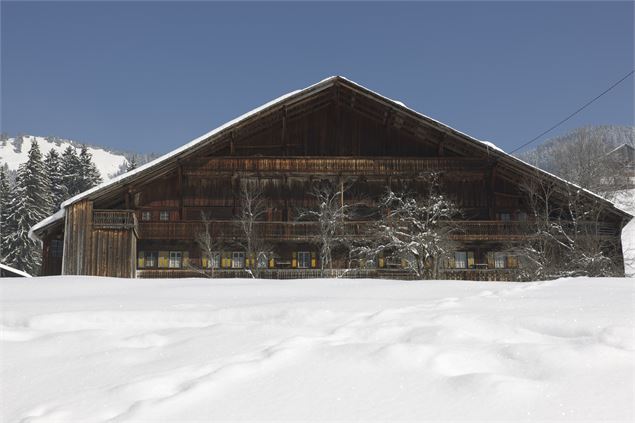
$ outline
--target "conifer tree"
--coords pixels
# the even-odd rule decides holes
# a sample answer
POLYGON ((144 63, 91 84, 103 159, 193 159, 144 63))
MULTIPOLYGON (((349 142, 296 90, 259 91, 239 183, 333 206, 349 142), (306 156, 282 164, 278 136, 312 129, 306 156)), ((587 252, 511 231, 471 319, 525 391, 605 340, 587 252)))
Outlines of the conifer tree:
POLYGON ((88 151, 87 147, 83 145, 79 154, 80 170, 80 187, 79 192, 82 192, 91 188, 101 183, 102 179, 98 170, 92 159, 92 154, 88 151))
POLYGON ((132 170, 136 169, 138 166, 136 155, 132 155, 131 159, 127 163, 126 168, 126 172, 130 172, 132 170))
POLYGON ((32 274, 38 274, 41 261, 40 245, 28 237, 28 232, 32 226, 46 217, 51 208, 50 191, 41 153, 37 142, 34 140, 28 154, 28 161, 19 167, 16 182, 15 192, 8 208, 8 219, 11 231, 7 239, 7 251, 3 260, 9 265, 32 274))
POLYGON ((52 212, 56 211, 64 200, 68 198, 68 192, 63 179, 61 158, 55 149, 51 149, 46 156, 44 163, 46 173, 48 177, 51 192, 52 212))
POLYGON ((0 168, 0 262, 4 262, 4 257, 8 250, 8 235, 13 232, 8 218, 9 209, 8 209, 12 195, 12 190, 7 177, 4 166, 0 168))
POLYGON ((69 198, 81 192, 80 190, 80 186, 81 164, 74 147, 68 146, 64 151, 62 155, 61 168, 62 185, 66 191, 66 197, 69 198))

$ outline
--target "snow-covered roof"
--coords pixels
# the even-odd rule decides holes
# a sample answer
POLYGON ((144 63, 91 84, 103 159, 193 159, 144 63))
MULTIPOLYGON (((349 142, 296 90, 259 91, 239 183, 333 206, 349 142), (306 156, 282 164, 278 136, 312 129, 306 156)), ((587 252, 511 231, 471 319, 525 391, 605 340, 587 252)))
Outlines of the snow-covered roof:
POLYGON ((31 227, 28 234, 29 238, 35 241, 39 240, 35 234, 35 232, 55 222, 64 218, 65 214, 65 208, 61 207, 58 211, 46 218, 31 227))
POLYGON ((0 269, 2 269, 8 272, 13 273, 19 276, 24 277, 28 277, 28 278, 32 277, 31 275, 25 272, 11 267, 4 264, 0 263, 0 269))
POLYGON ((285 94, 254 109, 222 125, 170 152, 150 162, 81 193, 63 202, 59 211, 33 226, 29 232, 29 236, 33 239, 38 239, 37 232, 54 223, 64 217, 64 208, 76 202, 108 188, 130 182, 137 176, 162 164, 197 146, 210 142, 215 136, 223 132, 255 115, 268 109, 273 109, 292 97, 301 95, 317 89, 326 88, 338 81, 344 81, 356 88, 372 94, 399 109, 415 115, 442 130, 450 132, 485 148, 488 154, 492 153, 496 156, 512 160, 524 166, 532 168, 537 172, 557 179, 573 186, 614 207, 616 206, 598 195, 519 159, 509 154, 491 142, 480 140, 447 125, 406 106, 403 102, 391 99, 342 76, 332 76, 300 90, 295 90, 285 94))

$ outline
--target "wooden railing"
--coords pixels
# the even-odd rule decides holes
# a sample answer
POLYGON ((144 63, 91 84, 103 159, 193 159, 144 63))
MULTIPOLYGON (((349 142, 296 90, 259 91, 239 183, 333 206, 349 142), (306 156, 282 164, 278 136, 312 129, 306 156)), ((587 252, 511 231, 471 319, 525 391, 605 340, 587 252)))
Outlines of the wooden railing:
MULTIPOLYGON (((254 275, 260 279, 291 279, 328 278, 377 278, 407 280, 413 280, 417 279, 415 274, 402 269, 330 269, 323 271, 319 269, 261 269, 254 275)), ((180 278, 184 277, 201 278, 252 278, 252 274, 244 269, 219 269, 202 271, 198 269, 189 268, 171 269, 137 269, 137 278, 180 278)), ((463 280, 486 281, 520 281, 520 273, 518 269, 441 269, 438 280, 463 280)))
POLYGON ((480 269, 473 268, 475 269, 440 269, 438 278, 445 280, 462 280, 485 281, 518 281, 522 280, 520 270, 518 269, 490 269, 486 268, 480 269))
POLYGON ((137 219, 134 210, 93 210, 93 228, 110 229, 137 229, 137 219))
MULTIPOLYGON (((462 221, 460 222, 453 222, 459 229, 452 234, 452 238, 458 240, 483 239, 511 239, 530 235, 530 227, 519 222, 462 221)), ((144 239, 194 239, 197 235, 206 231, 203 223, 199 221, 182 221, 178 222, 139 222, 139 238, 144 239)), ((319 229, 317 222, 258 222, 255 227, 259 235, 266 239, 291 240, 307 239, 318 235, 319 229)), ((243 234, 237 222, 231 221, 212 221, 210 225, 210 232, 214 237, 229 238, 240 238, 243 234)), ((368 235, 373 223, 366 221, 354 221, 345 223, 343 233, 349 237, 364 237, 368 235)))
MULTIPOLYGON (((533 236, 535 229, 531 223, 518 221, 456 221, 451 223, 458 228, 452 233, 451 238, 460 241, 480 240, 503 241, 510 241, 524 239, 533 236)), ((169 221, 167 222, 142 222, 138 224, 140 239, 194 239, 199 234, 205 231, 203 223, 199 221, 169 221)), ((318 222, 257 222, 256 227, 257 233, 265 239, 278 240, 305 240, 317 236, 319 232, 318 222)), ((229 238, 240 238, 243 234, 237 221, 212 221, 210 225, 210 232, 214 237, 229 238)), ((354 221, 344 223, 343 235, 353 238, 367 237, 374 223, 367 221, 354 221)), ((616 236, 616 229, 608 225, 594 225, 588 224, 590 233, 592 227, 601 236, 616 236)))
POLYGON ((378 158, 318 157, 273 158, 233 157, 221 157, 207 160, 195 166, 184 167, 184 175, 199 176, 214 172, 242 172, 265 173, 270 172, 283 173, 313 174, 317 173, 383 175, 408 174, 433 171, 464 170, 482 169, 484 165, 483 160, 470 158, 431 158, 413 159, 391 158, 378 158))

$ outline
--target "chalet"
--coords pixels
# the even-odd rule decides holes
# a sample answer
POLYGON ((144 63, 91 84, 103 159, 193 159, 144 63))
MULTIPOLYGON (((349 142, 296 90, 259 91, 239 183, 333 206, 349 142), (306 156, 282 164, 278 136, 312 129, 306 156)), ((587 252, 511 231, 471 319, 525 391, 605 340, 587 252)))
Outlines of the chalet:
MULTIPOLYGON (((147 164, 65 201, 58 212, 31 228, 31 237, 40 240, 43 246, 42 274, 94 275, 124 277, 184 277, 205 274, 217 276, 246 276, 246 268, 257 267, 262 277, 283 278, 316 276, 321 265, 316 241, 317 222, 298 220, 298 210, 316 205, 307 193, 315 180, 352 181, 357 188, 341 195, 342 204, 360 195, 372 203, 387 188, 413 181, 430 171, 440 174, 444 189, 462 209, 461 231, 452 236, 458 247, 453 260, 444 266, 442 278, 514 280, 519 260, 504 251, 507 245, 528 240, 528 206, 518 185, 531 178, 547 181, 564 188, 573 186, 509 155, 488 142, 482 142, 338 75, 283 96, 237 118, 147 164), (248 257, 239 242, 241 233, 235 221, 240 213, 240 185, 246 181, 255 181, 263 187, 266 211, 256 223, 260 236, 267 241, 270 250, 257 257, 248 257), (210 255, 204 254, 196 238, 205 230, 226 243, 210 255)), ((603 206, 600 235, 614 240, 621 258, 620 232, 631 216, 589 191, 582 194, 603 206)), ((379 259, 371 269, 368 265, 354 274, 369 276, 404 276, 400 263, 379 259)), ((349 236, 369 236, 363 229, 373 222, 371 218, 346 222, 349 236)), ((335 252, 332 266, 336 274, 352 266, 346 251, 335 252)))

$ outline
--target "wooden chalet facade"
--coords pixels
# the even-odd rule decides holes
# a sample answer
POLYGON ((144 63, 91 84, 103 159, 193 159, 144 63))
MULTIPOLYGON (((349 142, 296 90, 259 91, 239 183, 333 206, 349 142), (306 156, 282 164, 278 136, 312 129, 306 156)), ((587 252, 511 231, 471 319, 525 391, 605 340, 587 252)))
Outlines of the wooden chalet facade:
MULTIPOLYGON (((460 233, 452 236, 462 245, 452 266, 445 267, 441 277, 455 279, 514 280, 517 261, 503 252, 504 246, 530 237, 527 221, 528 211, 518 184, 530 177, 561 181, 510 156, 490 144, 479 141, 341 77, 332 77, 302 90, 290 93, 214 130, 167 155, 65 202, 61 211, 35 226, 31 235, 43 241, 43 274, 95 275, 125 277, 185 277, 213 271, 216 277, 246 276, 245 267, 256 264, 262 277, 281 278, 317 276, 320 265, 315 238, 317 223, 297 220, 297 209, 314 207, 315 200, 306 194, 313 182, 326 179, 331 181, 354 180, 353 188, 342 196, 342 202, 350 202, 361 196, 372 202, 389 187, 415 186, 421 175, 434 171, 441 175, 444 190, 464 212, 460 233), (244 181, 258 181, 266 198, 266 213, 257 224, 259 232, 271 246, 271 252, 260 258, 249 257, 232 243, 242 236, 234 220, 239 212, 239 186, 244 181), (194 238, 204 230, 201 211, 208 216, 213 236, 227 239, 227 246, 210 257, 204 257, 194 238)), ((603 236, 615 238, 618 246, 621 229, 631 216, 607 204, 602 223, 603 236)), ((351 273, 366 276, 407 277, 399 264, 380 260, 375 268, 360 269, 351 273)), ((365 237, 370 220, 346 221, 348 237, 365 237)), ((335 253, 332 275, 342 274, 350 265, 346 252, 335 253)))

